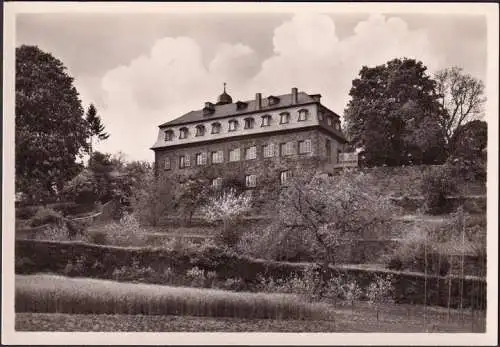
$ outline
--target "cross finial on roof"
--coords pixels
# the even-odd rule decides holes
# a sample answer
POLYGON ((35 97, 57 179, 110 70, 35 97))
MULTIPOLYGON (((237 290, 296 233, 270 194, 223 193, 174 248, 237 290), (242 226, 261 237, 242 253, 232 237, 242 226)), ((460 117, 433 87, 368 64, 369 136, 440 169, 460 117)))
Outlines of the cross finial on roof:
POLYGON ((224 89, 224 94, 226 91, 226 82, 223 83, 224 89))

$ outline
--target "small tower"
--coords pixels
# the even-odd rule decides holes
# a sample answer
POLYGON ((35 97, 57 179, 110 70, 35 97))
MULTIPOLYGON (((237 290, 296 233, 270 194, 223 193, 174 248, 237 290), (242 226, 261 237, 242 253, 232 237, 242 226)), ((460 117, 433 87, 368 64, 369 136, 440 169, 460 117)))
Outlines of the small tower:
POLYGON ((234 101, 232 101, 232 97, 228 94, 226 92, 226 84, 224 81, 224 89, 222 94, 218 97, 216 105, 219 105, 230 104, 234 101))

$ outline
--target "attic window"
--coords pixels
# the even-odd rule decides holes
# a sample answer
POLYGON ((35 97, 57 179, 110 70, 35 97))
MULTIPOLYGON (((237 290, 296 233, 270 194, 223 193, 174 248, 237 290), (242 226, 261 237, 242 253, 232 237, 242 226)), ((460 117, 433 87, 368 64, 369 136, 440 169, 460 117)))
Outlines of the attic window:
POLYGON ((285 124, 289 123, 290 119, 290 114, 287 112, 284 112, 280 113, 280 124, 285 124))
POLYGON ((236 104, 237 111, 238 110, 242 110, 247 108, 248 106, 248 104, 244 102, 238 101, 236 104))
POLYGON ((329 116, 327 116, 327 122, 328 126, 333 126, 333 117, 329 116))
POLYGON ((173 136, 174 134, 172 130, 169 130, 165 131, 164 135, 164 139, 165 141, 169 141, 173 140, 173 136))
POLYGON ((262 119, 261 127, 266 127, 271 125, 271 119, 272 119, 271 115, 264 115, 263 114, 262 119))
POLYGON ((203 115, 206 116, 213 114, 215 111, 214 103, 213 105, 211 102, 207 102, 206 101, 205 106, 203 109, 203 115))
POLYGON ((280 100, 278 97, 273 96, 269 96, 268 99, 268 105, 271 106, 278 104, 280 100))
POLYGON ((188 128, 184 127, 180 129, 179 139, 184 139, 188 137, 188 128))
POLYGON ((196 128, 196 132, 195 136, 204 136, 205 134, 205 126, 203 125, 197 125, 196 128))
POLYGON ((219 134, 221 129, 221 124, 219 122, 215 122, 213 123, 212 124, 212 129, 211 133, 214 134, 219 134))
POLYGON ((232 131, 236 131, 238 127, 238 121, 236 120, 230 120, 229 123, 229 129, 227 130, 232 131))
POLYGON ((308 119, 308 117, 309 113, 307 109, 302 109, 297 113, 299 113, 298 120, 299 121, 307 121, 308 119))
POLYGON ((254 128, 254 124, 255 122, 253 118, 249 117, 244 119, 244 129, 250 129, 254 128))

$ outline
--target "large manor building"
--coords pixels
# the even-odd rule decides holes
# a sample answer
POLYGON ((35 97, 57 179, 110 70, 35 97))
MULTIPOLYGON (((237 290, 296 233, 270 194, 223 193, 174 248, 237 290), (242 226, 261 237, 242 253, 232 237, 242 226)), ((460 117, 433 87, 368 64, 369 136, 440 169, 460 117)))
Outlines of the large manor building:
POLYGON ((233 102, 224 85, 224 91, 218 98, 216 103, 206 102, 203 108, 187 113, 180 117, 160 125, 157 141, 151 149, 155 152, 155 169, 158 177, 165 179, 190 175, 202 170, 213 186, 219 185, 224 175, 231 174, 244 182, 246 187, 251 188, 266 184, 273 179, 283 185, 297 168, 316 168, 320 170, 329 171, 338 164, 340 155, 347 141, 341 130, 340 118, 337 114, 321 104, 321 95, 299 92, 297 88, 292 88, 290 93, 282 95, 271 95, 264 97, 258 92, 253 100, 233 102))

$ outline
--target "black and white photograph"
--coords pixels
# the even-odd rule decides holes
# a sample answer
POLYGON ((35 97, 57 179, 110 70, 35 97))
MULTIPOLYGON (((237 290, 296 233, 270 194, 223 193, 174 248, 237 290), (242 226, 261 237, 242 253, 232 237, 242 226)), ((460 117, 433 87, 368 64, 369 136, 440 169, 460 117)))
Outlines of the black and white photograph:
POLYGON ((496 344, 498 307, 498 4, 448 3, 104 3, 9 2, 4 5, 2 243, 2 339, 3 343, 82 344, 184 344, 352 344, 496 344))

